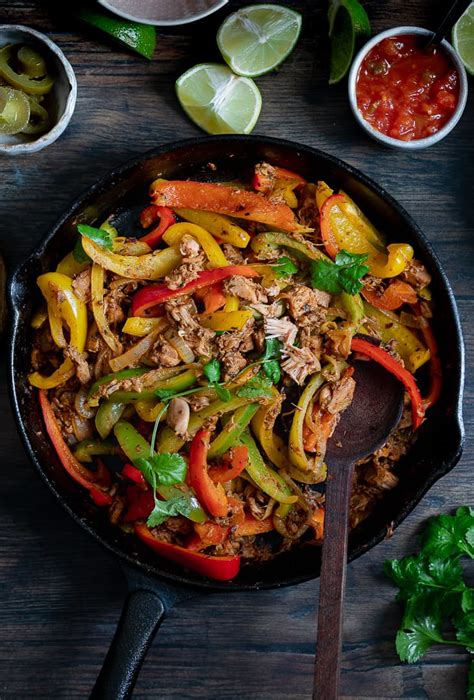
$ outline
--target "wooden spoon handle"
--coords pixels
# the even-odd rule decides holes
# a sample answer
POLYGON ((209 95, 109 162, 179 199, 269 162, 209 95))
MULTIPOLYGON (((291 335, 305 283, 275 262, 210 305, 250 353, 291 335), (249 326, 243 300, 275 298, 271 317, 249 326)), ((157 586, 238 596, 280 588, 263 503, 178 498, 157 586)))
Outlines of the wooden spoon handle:
POLYGON ((342 642, 342 632, 344 597, 346 576, 349 506, 354 465, 342 464, 332 466, 328 478, 326 492, 324 537, 322 551, 322 563, 320 581, 320 589, 315 669, 313 700, 334 700, 338 697, 339 671, 342 642))

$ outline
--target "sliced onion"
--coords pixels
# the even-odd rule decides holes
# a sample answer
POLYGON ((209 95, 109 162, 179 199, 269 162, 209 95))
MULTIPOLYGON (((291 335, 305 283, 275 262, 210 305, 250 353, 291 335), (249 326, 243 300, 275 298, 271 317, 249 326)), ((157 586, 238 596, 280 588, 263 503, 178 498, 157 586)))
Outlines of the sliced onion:
POLYGON ((72 424, 75 436, 78 442, 91 438, 93 436, 93 432, 92 427, 90 421, 76 414, 73 414, 72 419, 72 424))
POLYGON ((90 419, 94 417, 95 411, 88 405, 87 400, 87 396, 88 392, 84 386, 76 393, 74 405, 76 411, 79 416, 86 419, 90 419))
POLYGON ((165 335, 165 337, 168 341, 178 353, 183 362, 188 363, 193 363, 195 359, 194 353, 190 347, 178 333, 170 329, 165 335))
POLYGON ((130 348, 123 354, 109 360, 109 364, 113 372, 116 372, 124 368, 137 366, 143 356, 151 350, 157 338, 161 331, 155 329, 130 348))

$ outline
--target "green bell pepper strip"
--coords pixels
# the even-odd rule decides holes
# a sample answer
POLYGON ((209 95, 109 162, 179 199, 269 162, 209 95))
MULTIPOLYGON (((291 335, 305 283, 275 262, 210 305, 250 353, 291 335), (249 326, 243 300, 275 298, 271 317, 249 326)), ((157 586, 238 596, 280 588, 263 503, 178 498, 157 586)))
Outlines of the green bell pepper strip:
MULTIPOLYGON (((152 451, 150 445, 130 423, 123 421, 119 421, 114 427, 114 434, 123 452, 136 468, 140 469, 137 460, 149 457, 152 451)), ((158 485, 157 490, 158 494, 165 500, 186 496, 190 499, 193 507, 186 512, 186 517, 194 522, 201 523, 207 521, 208 517, 191 491, 184 483, 178 486, 170 486, 158 485)))
POLYGON ((12 45, 5 45, 0 51, 0 76, 4 78, 7 82, 15 88, 23 91, 26 93, 36 95, 42 95, 51 91, 54 84, 54 78, 48 74, 43 79, 35 79, 31 78, 26 75, 16 73, 14 69, 8 64, 12 56, 12 45))
POLYGON ((118 372, 105 375, 93 383, 88 393, 88 403, 92 406, 97 406, 99 402, 99 397, 95 397, 100 387, 112 381, 126 379, 140 376, 151 370, 148 368, 133 368, 129 369, 125 369, 118 372))
POLYGON ((242 434, 239 441, 242 445, 246 446, 248 450, 248 463, 246 468, 246 472, 255 484, 265 493, 272 498, 280 503, 287 504, 293 504, 298 500, 298 496, 294 495, 290 488, 279 474, 265 463, 257 446, 249 431, 245 430, 242 434))
POLYGON ((87 463, 92 462, 94 456, 103 455, 110 455, 117 454, 118 450, 116 445, 110 441, 104 441, 96 439, 85 439, 78 444, 74 452, 74 455, 76 459, 83 463, 87 463))
MULTIPOLYGON (((203 425, 206 419, 215 416, 221 416, 227 413, 235 411, 243 406, 253 403, 252 399, 246 398, 234 397, 228 401, 222 401, 218 400, 211 403, 200 411, 192 414, 189 421, 187 433, 189 437, 193 437, 203 425)), ((158 437, 157 444, 157 450, 159 453, 168 452, 178 452, 185 443, 185 440, 181 438, 169 427, 164 427, 158 437)))
MULTIPOLYGON (((312 260, 323 260, 330 261, 330 258, 308 241, 302 242, 295 239, 284 233, 271 231, 259 234, 253 237, 250 244, 252 249, 257 255, 264 257, 266 249, 270 251, 276 247, 281 247, 288 248, 297 253, 301 254, 306 258, 312 260)), ((268 257, 273 257, 271 252, 268 257)))
POLYGON ((101 403, 95 417, 95 426, 101 438, 105 440, 110 434, 114 426, 120 419, 126 407, 124 403, 119 403, 108 400, 101 403))
POLYGON ((338 297, 340 305, 347 315, 347 326, 356 329, 354 332, 359 328, 365 316, 364 305, 361 297, 359 294, 351 295, 343 291, 338 297))
POLYGON ((243 406, 238 409, 226 424, 224 428, 212 442, 207 455, 208 459, 212 459, 224 455, 229 449, 237 444, 239 438, 250 422, 255 414, 261 408, 259 403, 243 406))
POLYGON ((179 393, 187 389, 195 384, 200 374, 197 370, 187 370, 181 374, 156 381, 151 387, 139 392, 135 391, 123 391, 119 390, 110 394, 109 399, 112 402, 127 403, 140 400, 156 398, 156 390, 168 390, 175 393, 179 393))

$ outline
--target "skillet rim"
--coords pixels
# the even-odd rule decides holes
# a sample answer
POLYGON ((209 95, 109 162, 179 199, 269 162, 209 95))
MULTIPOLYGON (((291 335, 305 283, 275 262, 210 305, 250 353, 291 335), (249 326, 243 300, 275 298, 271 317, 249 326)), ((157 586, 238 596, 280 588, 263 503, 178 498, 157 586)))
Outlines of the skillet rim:
MULTIPOLYGON (((15 382, 15 348, 18 342, 20 313, 15 305, 16 286, 22 287, 21 274, 32 262, 41 258, 49 242, 53 240, 67 220, 87 201, 129 170, 140 166, 148 159, 178 150, 220 141, 223 148, 234 143, 245 142, 286 148, 294 152, 304 152, 343 170, 383 200, 405 221, 418 245, 440 278, 456 335, 452 342, 457 350, 459 365, 455 374, 457 382, 456 398, 453 404, 452 420, 458 433, 455 447, 449 460, 428 475, 422 486, 398 513, 393 523, 394 531, 420 502, 431 487, 456 466, 462 454, 464 442, 464 429, 462 407, 465 373, 465 351, 459 313, 449 279, 432 246, 420 228, 404 208, 381 186, 356 168, 335 156, 319 149, 282 138, 253 135, 224 135, 207 137, 196 137, 163 144, 129 160, 108 172, 73 201, 58 220, 25 259, 10 274, 7 284, 8 305, 11 316, 11 332, 8 345, 8 374, 9 394, 16 425, 26 452, 40 476, 62 506, 79 526, 110 552, 117 556, 120 562, 144 572, 158 582, 173 583, 197 590, 218 591, 241 591, 264 590, 296 585, 319 577, 319 573, 303 574, 273 582, 259 581, 252 583, 235 581, 224 582, 190 579, 187 575, 160 571, 159 566, 154 567, 127 553, 119 544, 110 542, 101 535, 72 508, 43 468, 35 453, 22 417, 15 382)), ((381 542, 386 537, 386 530, 377 532, 367 541, 350 552, 348 562, 355 560, 381 542)))

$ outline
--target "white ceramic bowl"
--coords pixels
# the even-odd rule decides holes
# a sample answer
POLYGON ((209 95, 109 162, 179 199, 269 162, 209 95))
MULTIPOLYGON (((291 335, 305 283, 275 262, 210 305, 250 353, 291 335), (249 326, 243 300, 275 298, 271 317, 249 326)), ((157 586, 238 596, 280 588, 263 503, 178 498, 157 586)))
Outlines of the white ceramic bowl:
POLYGON ((0 155, 21 155, 39 151, 52 143, 63 133, 71 118, 75 108, 77 92, 77 81, 71 65, 57 45, 46 36, 26 26, 1 24, 0 29, 0 48, 8 44, 29 44, 36 48, 53 68, 55 72, 55 83, 52 91, 53 115, 53 125, 47 132, 37 136, 24 134, 6 135, 0 134, 0 155))
POLYGON ((348 80, 348 93, 350 105, 353 113, 360 126, 374 139, 389 147, 410 151, 423 149, 440 141, 456 126, 464 110, 467 101, 468 87, 466 71, 457 53, 445 39, 440 44, 451 60, 458 73, 460 82, 458 103, 455 111, 447 123, 436 133, 428 137, 410 141, 405 141, 388 136, 378 131, 366 121, 357 107, 356 84, 360 66, 368 52, 383 39, 401 35, 414 34, 431 37, 434 33, 424 28, 412 26, 400 26, 381 32, 368 41, 360 50, 353 61, 348 80))
POLYGON ((194 22, 208 16, 227 4, 228 0, 158 0, 112 0, 98 0, 99 4, 114 13, 126 19, 159 26, 174 26, 194 22))

